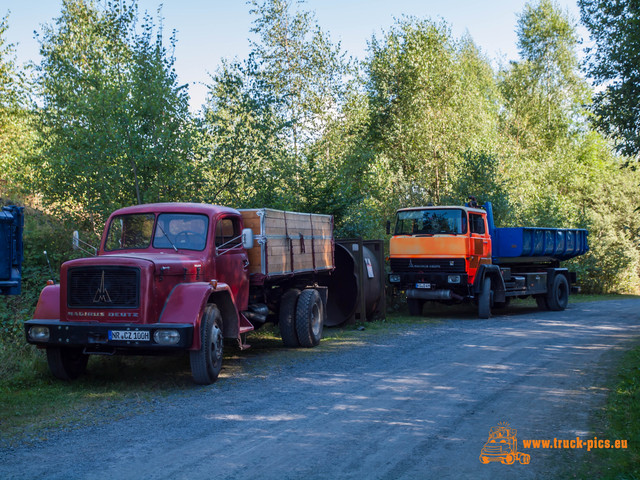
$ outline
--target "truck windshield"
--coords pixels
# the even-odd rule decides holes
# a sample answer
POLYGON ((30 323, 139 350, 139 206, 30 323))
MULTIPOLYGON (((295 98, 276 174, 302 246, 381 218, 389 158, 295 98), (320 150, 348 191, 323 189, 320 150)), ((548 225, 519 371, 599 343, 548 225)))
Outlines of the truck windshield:
POLYGON ((105 245, 105 250, 110 251, 122 249, 140 249, 147 248, 150 244, 155 216, 151 213, 146 214, 138 214, 120 215, 113 218, 110 224, 105 245))
POLYGON ((153 248, 171 248, 201 251, 205 249, 208 226, 208 216, 199 214, 166 213, 159 215, 153 243, 153 248))
POLYGON ((423 210, 407 210, 398 212, 395 231, 395 235, 411 235, 458 234, 463 234, 467 232, 467 220, 465 212, 461 209, 427 209, 423 210))

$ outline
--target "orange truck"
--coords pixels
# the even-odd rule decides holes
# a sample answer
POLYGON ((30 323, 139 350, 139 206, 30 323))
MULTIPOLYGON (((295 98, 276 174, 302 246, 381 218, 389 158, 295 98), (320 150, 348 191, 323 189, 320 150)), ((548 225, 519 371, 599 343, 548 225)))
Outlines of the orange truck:
MULTIPOLYGON (((489 318, 493 308, 505 308, 512 298, 534 297, 540 309, 561 310, 566 309, 569 295, 576 280, 576 274, 560 266, 561 261, 586 253, 588 232, 583 229, 545 228, 535 227, 495 228, 491 203, 479 207, 472 201, 464 206, 435 206, 404 208, 397 211, 394 230, 390 242, 390 272, 388 279, 395 293, 405 293, 411 315, 421 315, 426 301, 432 301, 450 304, 470 301, 476 304, 479 318, 489 318)), ((387 225, 387 233, 391 233, 390 221, 387 225)))

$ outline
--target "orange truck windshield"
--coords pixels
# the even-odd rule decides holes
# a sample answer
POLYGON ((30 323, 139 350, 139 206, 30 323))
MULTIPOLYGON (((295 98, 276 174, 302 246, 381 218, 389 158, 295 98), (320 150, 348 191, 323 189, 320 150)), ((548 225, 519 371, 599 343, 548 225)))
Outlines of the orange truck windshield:
POLYGON ((395 231, 395 235, 410 235, 465 234, 467 231, 467 217, 465 211, 461 209, 425 209, 423 210, 406 210, 398 212, 395 231))

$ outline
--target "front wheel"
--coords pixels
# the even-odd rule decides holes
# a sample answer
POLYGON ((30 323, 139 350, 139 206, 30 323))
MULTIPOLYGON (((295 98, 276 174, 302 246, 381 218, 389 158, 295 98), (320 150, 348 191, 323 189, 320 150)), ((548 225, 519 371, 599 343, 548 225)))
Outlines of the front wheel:
POLYGON ((190 362, 193 378, 196 383, 206 385, 215 382, 218 377, 222 367, 223 351, 222 319, 218 309, 213 303, 206 306, 201 320, 200 331, 201 346, 199 350, 190 352, 190 362))
POLYGON ((317 290, 311 288, 302 291, 298 299, 296 307, 296 316, 295 321, 297 337, 301 347, 313 347, 318 345, 322 336, 324 317, 324 306, 317 290))
POLYGON ((407 303, 410 315, 413 316, 421 316, 422 314, 423 307, 425 302, 424 300, 412 298, 408 298, 407 303))
POLYGON ((482 285, 482 289, 480 292, 478 300, 478 317, 482 319, 488 319, 491 315, 491 282, 490 278, 484 278, 482 285))
POLYGON ((89 356, 83 353, 83 348, 55 347, 47 347, 46 351, 47 355, 47 359, 50 370, 55 377, 67 381, 75 379, 85 372, 89 356))

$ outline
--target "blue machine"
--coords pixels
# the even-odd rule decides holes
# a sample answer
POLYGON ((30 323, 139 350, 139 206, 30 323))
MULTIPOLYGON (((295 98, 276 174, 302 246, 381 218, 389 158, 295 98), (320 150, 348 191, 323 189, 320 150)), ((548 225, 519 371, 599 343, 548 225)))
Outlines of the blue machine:
POLYGON ((23 207, 12 206, 2 207, 0 214, 0 294, 5 295, 19 295, 21 291, 21 279, 23 255, 23 230, 24 224, 23 207))

